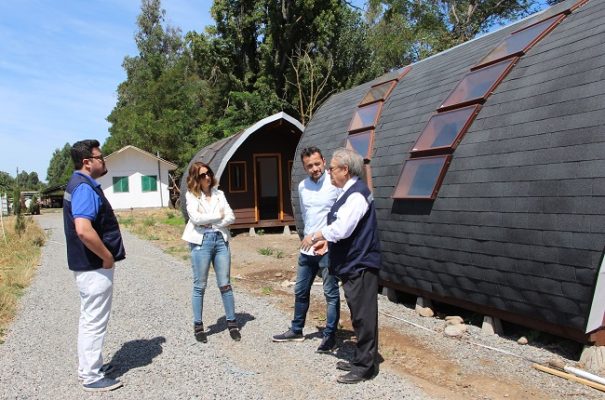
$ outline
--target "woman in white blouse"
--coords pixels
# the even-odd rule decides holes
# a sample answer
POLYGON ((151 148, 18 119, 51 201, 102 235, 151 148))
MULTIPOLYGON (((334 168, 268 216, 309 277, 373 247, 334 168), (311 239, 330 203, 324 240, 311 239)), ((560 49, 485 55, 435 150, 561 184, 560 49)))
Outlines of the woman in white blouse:
POLYGON ((190 166, 187 181, 186 203, 189 220, 181 237, 190 244, 193 276, 192 307, 193 311, 194 333, 196 339, 201 342, 206 343, 207 339, 203 324, 203 299, 211 262, 215 272, 218 287, 221 293, 228 329, 232 340, 240 341, 241 337, 235 315, 234 297, 230 279, 230 265, 231 261, 229 243, 230 235, 228 227, 235 219, 233 212, 225 198, 224 193, 216 188, 217 182, 212 171, 209 166, 201 162, 195 162, 190 166))

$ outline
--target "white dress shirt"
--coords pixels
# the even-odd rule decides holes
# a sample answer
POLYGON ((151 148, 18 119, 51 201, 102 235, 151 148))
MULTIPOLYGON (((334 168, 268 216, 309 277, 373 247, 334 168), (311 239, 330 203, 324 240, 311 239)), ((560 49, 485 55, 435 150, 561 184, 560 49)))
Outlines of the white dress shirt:
MULTIPOLYGON (((309 177, 300 182, 298 188, 301 214, 303 219, 305 236, 318 231, 327 225, 327 215, 331 207, 338 197, 340 190, 331 184, 329 173, 325 171, 316 183, 309 177)), ((314 255, 313 248, 306 251, 301 249, 300 252, 307 255, 314 255)))
MULTIPOLYGON (((328 241, 334 243, 347 238, 351 235, 359 222, 369 209, 369 205, 365 197, 358 192, 351 194, 337 212, 335 221, 321 229, 322 236, 328 241)), ((359 177, 352 177, 344 185, 337 199, 338 200, 350 187, 358 181, 359 177)))

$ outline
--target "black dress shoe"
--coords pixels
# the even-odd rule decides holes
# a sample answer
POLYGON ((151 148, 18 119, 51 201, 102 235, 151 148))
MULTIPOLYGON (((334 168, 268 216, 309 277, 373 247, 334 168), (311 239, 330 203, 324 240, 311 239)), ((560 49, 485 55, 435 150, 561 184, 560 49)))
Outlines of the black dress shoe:
POLYGON ((358 375, 351 371, 344 375, 340 376, 337 378, 337 382, 345 384, 353 384, 361 382, 367 379, 362 376, 358 375))
POLYGON ((352 369, 351 363, 346 361, 338 361, 336 365, 336 367, 338 370, 347 371, 351 371, 352 369))

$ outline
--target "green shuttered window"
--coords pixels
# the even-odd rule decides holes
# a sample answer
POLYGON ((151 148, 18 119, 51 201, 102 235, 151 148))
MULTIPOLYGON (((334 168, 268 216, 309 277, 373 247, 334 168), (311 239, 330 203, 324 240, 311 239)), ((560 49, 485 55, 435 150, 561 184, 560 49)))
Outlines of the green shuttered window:
POLYGON ((129 188, 128 177, 113 177, 113 187, 114 193, 124 193, 129 192, 129 188))
POLYGON ((142 181, 141 186, 142 184, 142 191, 145 192, 153 192, 157 191, 157 176, 153 175, 154 176, 143 176, 141 177, 142 181))

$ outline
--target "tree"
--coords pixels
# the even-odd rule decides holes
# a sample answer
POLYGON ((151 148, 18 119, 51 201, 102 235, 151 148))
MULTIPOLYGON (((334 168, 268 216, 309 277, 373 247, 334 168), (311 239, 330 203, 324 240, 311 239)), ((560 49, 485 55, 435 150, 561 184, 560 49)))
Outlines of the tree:
POLYGON ((184 166, 189 160, 184 158, 194 144, 197 133, 196 129, 200 124, 200 104, 201 88, 200 81, 192 72, 190 57, 183 45, 180 30, 170 27, 164 27, 165 12, 161 7, 160 0, 143 0, 137 23, 139 29, 135 36, 135 40, 139 53, 136 57, 125 57, 123 64, 128 78, 118 86, 118 102, 107 119, 111 124, 109 137, 103 146, 103 151, 108 154, 127 145, 134 145, 154 154, 158 152, 163 158, 184 166))
POLYGON ((393 67, 408 64, 474 38, 477 34, 486 32, 492 27, 531 13, 537 0, 427 0, 423 1, 411 0, 370 0, 368 17, 372 25, 370 40, 384 64, 393 63, 393 67))
POLYGON ((47 169, 47 181, 49 187, 66 184, 69 180, 73 172, 74 168, 73 162, 70 155, 71 145, 66 142, 62 149, 57 148, 53 153, 47 169))
POLYGON ((8 193, 13 190, 15 182, 11 175, 6 172, 2 171, 0 171, 0 193, 8 193))

